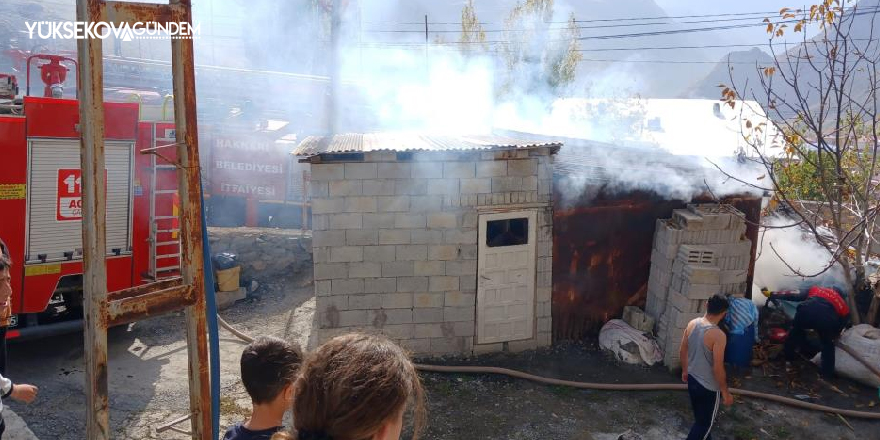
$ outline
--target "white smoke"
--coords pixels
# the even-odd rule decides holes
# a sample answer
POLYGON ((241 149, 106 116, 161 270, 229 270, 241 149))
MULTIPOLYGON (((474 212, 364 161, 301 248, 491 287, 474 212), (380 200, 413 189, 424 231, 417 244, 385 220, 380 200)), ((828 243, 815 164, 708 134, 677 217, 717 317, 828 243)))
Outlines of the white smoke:
POLYGON ((759 288, 766 287, 771 290, 804 288, 813 285, 820 285, 846 289, 845 275, 842 268, 837 263, 823 274, 808 278, 801 276, 818 274, 832 262, 832 255, 817 242, 814 234, 799 227, 779 228, 780 226, 789 225, 797 222, 789 218, 776 216, 763 219, 763 223, 771 228, 763 228, 760 233, 755 266, 754 284, 759 288))
POLYGON ((353 79, 361 98, 367 100, 365 107, 371 110, 376 121, 372 131, 415 131, 438 134, 485 134, 491 130, 491 119, 493 112, 493 69, 490 59, 483 57, 465 57, 460 52, 440 49, 419 52, 410 50, 379 48, 346 51, 347 56, 343 57, 342 78, 353 79), (362 57, 368 61, 361 64, 362 57))
MULTIPOLYGON (((500 129, 522 132, 522 138, 542 141, 549 137, 568 137, 609 143, 614 147, 589 154, 590 165, 604 169, 605 189, 623 192, 635 190, 652 191, 665 198, 686 200, 710 192, 718 197, 747 193, 759 195, 763 191, 724 176, 711 162, 721 165, 724 171, 759 187, 761 170, 733 160, 737 144, 729 140, 741 136, 691 116, 691 109, 661 108, 659 116, 637 95, 650 73, 627 64, 615 64, 588 73, 579 68, 576 83, 567 89, 567 99, 558 98, 559 92, 535 77, 546 74, 546 57, 536 53, 521 58, 535 64, 510 70, 492 44, 489 52, 463 51, 458 45, 432 41, 439 36, 448 43, 458 41, 458 33, 430 34, 428 43, 413 30, 421 28, 418 22, 434 6, 423 2, 388 2, 366 1, 348 9, 342 21, 338 73, 343 83, 336 100, 338 132, 415 131, 428 134, 486 134, 500 129), (621 154, 615 149, 632 145, 653 154, 621 154), (685 126, 679 128, 670 116, 683 116, 685 126), (651 125, 659 120, 659 128, 651 125)), ((277 20, 291 20, 283 29, 307 29, 311 32, 324 32, 323 36, 302 36, 303 31, 293 31, 294 39, 282 44, 300 46, 294 58, 305 63, 288 62, 289 66, 270 66, 275 69, 323 76, 323 72, 306 69, 314 59, 325 63, 330 57, 327 24, 305 26, 287 15, 277 20)), ((261 97, 259 105, 290 110, 294 114, 318 121, 327 114, 327 98, 321 94, 305 97, 296 89, 288 96, 271 92, 261 97)), ((563 184, 565 198, 578 198, 598 176, 589 173, 575 176, 563 184)), ((500 28, 509 8, 481 4, 477 10, 482 21, 494 22, 488 28, 500 28), (496 9, 487 17, 479 8, 496 9)), ((272 55, 284 38, 263 34, 261 46, 270 60, 284 59, 272 55)), ((572 8, 557 1, 551 21, 563 24, 572 8)), ((532 35, 532 42, 559 39, 560 26, 555 24, 548 35, 532 35)), ((558 162, 566 160, 566 151, 578 153, 576 143, 568 143, 560 154, 558 162)), ((460 18, 431 16, 431 21, 454 21, 460 18)), ((713 118, 711 100, 701 112, 713 118)), ((251 13, 269 2, 251 2, 251 13)), ((487 35, 490 40, 505 39, 503 32, 487 35)), ((304 131, 298 135, 324 134, 304 131)), ((257 15, 271 16, 268 10, 257 15)), ((454 31, 456 26, 442 28, 454 31)))

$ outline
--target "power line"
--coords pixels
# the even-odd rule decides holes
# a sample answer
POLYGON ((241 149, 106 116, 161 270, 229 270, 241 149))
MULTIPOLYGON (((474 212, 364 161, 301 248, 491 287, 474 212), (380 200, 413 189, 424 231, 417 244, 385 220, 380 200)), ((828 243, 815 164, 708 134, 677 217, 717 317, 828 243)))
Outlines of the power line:
MULTIPOLYGON (((667 21, 657 21, 642 23, 608 24, 589 26, 575 26, 576 29, 600 29, 624 27, 649 26, 670 26, 692 24, 745 21, 757 20, 764 17, 748 17, 746 18, 716 19, 673 22, 667 21)), ((418 30, 392 29, 393 30, 369 29, 363 31, 370 33, 423 33, 424 29, 418 30)), ((484 33, 526 32, 533 31, 529 29, 489 29, 480 31, 484 33)), ((434 33, 458 33, 462 31, 458 30, 442 29, 431 31, 434 33)), ((568 29, 568 27, 554 27, 549 30, 561 30, 568 29)))
MULTIPOLYGON (((600 40, 626 38, 633 38, 651 36, 656 36, 678 34, 704 32, 708 31, 737 29, 751 27, 766 27, 769 23, 754 23, 752 24, 742 24, 718 26, 683 29, 656 31, 637 33, 591 36, 579 37, 578 40, 600 40)), ((860 12, 848 15, 852 17, 873 14, 877 13, 876 8, 873 12, 860 12)), ((801 20, 784 20, 772 24, 786 24, 799 23, 801 20)))
MULTIPOLYGON (((768 38, 768 41, 745 44, 694 45, 674 46, 652 46, 630 47, 598 48, 577 49, 578 52, 603 52, 626 51, 665 50, 692 49, 707 49, 753 47, 769 46, 771 42, 768 38)), ((364 42, 359 44, 358 47, 369 48, 379 48, 383 47, 396 48, 401 48, 416 47, 424 51, 424 43, 406 42, 364 42)), ((467 45, 473 44, 490 45, 499 45, 511 43, 510 40, 489 40, 485 41, 436 41, 431 43, 432 47, 436 48, 444 46, 467 45)), ((880 39, 862 38, 851 38, 847 41, 868 41, 874 43, 880 43, 880 39)), ((775 45, 779 46, 798 45, 802 42, 776 42, 775 45)), ((565 40, 552 40, 555 41, 567 41, 565 40)))
MULTIPOLYGON (((740 17, 752 16, 755 19, 772 18, 767 15, 778 15, 781 11, 757 11, 755 12, 725 13, 670 16, 636 17, 625 17, 594 19, 580 20, 575 20, 575 23, 595 23, 629 21, 659 20, 678 19, 701 18, 740 17)), ((425 21, 415 22, 402 22, 378 21, 376 22, 363 22, 363 24, 388 25, 416 25, 423 26, 425 21)), ((429 22, 428 25, 461 25, 462 22, 451 21, 449 22, 429 22)), ((862 8, 856 7, 850 10, 861 12, 872 10, 877 11, 880 6, 862 8)), ((568 24, 569 20, 563 21, 547 21, 542 23, 551 24, 568 24)), ((747 20, 747 18, 710 20, 715 22, 720 21, 743 20, 747 20)), ((481 20, 480 25, 495 24, 506 24, 501 22, 482 22, 481 20)), ((791 9, 792 13, 804 12, 803 10, 791 9)))
POLYGON ((583 58, 579 61, 584 62, 613 63, 637 63, 660 64, 726 64, 749 65, 755 65, 755 62, 741 62, 707 61, 701 61, 693 60, 695 61, 683 60, 638 60, 616 59, 589 59, 583 58))
MULTIPOLYGON (((650 20, 671 19, 694 18, 725 17, 756 15, 778 14, 779 11, 758 11, 754 12, 725 13, 713 14, 688 15, 672 16, 634 17, 624 17, 578 20, 574 21, 581 23, 608 22, 617 21, 629 21, 650 20)), ((423 25, 425 22, 363 22, 366 24, 386 24, 409 25, 423 25)), ((438 25, 459 25, 463 23, 459 22, 429 22, 429 24, 438 25)), ((549 21, 544 23, 553 24, 561 24, 568 23, 568 20, 564 21, 549 21)), ((504 24, 499 22, 479 22, 479 24, 504 24)))
POLYGON ((749 44, 732 44, 710 45, 678 46, 643 47, 615 48, 578 49, 577 52, 602 52, 625 51, 635 51, 658 50, 670 50, 693 49, 705 49, 728 48, 753 47, 763 46, 769 44, 766 42, 761 43, 749 44))
MULTIPOLYGON (((731 24, 730 25, 714 26, 679 29, 672 29, 642 32, 621 34, 583 36, 576 39, 582 41, 591 40, 603 40, 646 37, 705 32, 723 30, 741 29, 752 27, 766 27, 770 23, 764 22, 759 23, 731 24)), ((447 42, 440 42, 434 44, 507 44, 513 42, 509 40, 491 40, 489 41, 447 42)), ((880 11, 880 7, 876 7, 858 11, 847 16, 854 17, 872 14, 876 14, 880 11)), ((801 22, 797 19, 790 19, 772 23, 773 24, 791 24, 801 22)), ((389 44, 399 44, 403 45, 411 43, 405 42, 382 42, 389 44)), ((548 40, 548 42, 565 42, 570 40, 548 40)), ((394 29, 387 32, 399 32, 394 29)), ((400 31, 409 33, 414 31, 400 31)), ((447 31, 458 33, 459 31, 447 31)), ((424 31, 417 31, 420 34, 424 31)))

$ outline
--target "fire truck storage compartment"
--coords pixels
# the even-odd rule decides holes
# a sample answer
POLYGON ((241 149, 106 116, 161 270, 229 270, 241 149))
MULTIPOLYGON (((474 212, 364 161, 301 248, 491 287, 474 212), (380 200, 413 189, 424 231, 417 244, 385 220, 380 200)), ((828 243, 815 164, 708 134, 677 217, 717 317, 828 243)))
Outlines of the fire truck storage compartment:
MULTIPOLYGON (((47 262, 70 259, 64 253, 72 253, 72 259, 80 259, 82 255, 81 219, 59 219, 60 188, 62 184, 71 186, 66 189, 81 193, 81 183, 72 179, 63 184, 62 170, 80 170, 80 144, 78 139, 43 139, 35 138, 29 140, 28 188, 29 196, 26 262, 39 262, 42 254, 47 262)), ((112 254, 116 248, 122 254, 131 253, 131 202, 133 155, 134 144, 129 141, 105 141, 105 159, 107 186, 106 221, 107 253, 112 254)))

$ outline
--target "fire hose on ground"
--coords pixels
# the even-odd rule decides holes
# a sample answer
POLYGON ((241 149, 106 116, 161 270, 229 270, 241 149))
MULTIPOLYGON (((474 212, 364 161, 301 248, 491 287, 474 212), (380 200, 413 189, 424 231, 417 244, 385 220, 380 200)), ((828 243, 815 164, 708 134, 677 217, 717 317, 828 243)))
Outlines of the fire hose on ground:
MULTIPOLYGON (((544 377, 506 368, 483 366, 447 366, 420 364, 416 364, 417 369, 428 372, 443 373, 488 374, 496 374, 551 385, 559 385, 582 389, 618 391, 687 391, 687 384, 618 384, 581 382, 550 378, 544 377)), ((777 395, 735 388, 731 388, 730 392, 735 395, 771 401, 803 409, 818 411, 856 418, 880 420, 880 413, 842 409, 802 401, 777 395)), ((249 343, 253 341, 252 337, 236 329, 218 315, 218 324, 240 339, 249 343)), ((861 362, 880 378, 880 371, 846 345, 839 343, 837 344, 853 357, 861 362)))

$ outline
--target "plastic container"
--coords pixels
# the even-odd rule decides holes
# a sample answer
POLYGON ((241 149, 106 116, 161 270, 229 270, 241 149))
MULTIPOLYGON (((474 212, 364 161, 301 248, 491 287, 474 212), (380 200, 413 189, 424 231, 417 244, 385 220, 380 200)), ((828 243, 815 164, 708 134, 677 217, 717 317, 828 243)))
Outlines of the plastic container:
POLYGON ((745 329, 744 334, 729 334, 725 352, 725 362, 734 366, 744 368, 750 367, 753 353, 754 339, 754 324, 745 329))
POLYGON ((229 292, 238 290, 240 281, 240 266, 236 266, 231 268, 218 270, 216 272, 216 278, 218 286, 218 290, 224 292, 229 292))
POLYGON ((213 267, 215 271, 229 269, 233 267, 238 266, 237 258, 236 254, 229 253, 225 253, 215 254, 212 259, 213 267))

